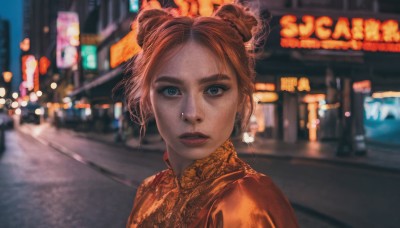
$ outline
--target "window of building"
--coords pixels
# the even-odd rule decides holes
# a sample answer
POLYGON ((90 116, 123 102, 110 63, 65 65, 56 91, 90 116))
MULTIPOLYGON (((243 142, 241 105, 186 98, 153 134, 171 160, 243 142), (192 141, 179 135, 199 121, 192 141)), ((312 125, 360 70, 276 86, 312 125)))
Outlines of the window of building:
POLYGON ((113 3, 112 9, 113 15, 112 19, 113 19, 114 22, 118 21, 120 17, 120 0, 114 0, 113 3))
POLYGON ((349 10, 356 10, 369 11, 373 11, 374 7, 374 1, 376 0, 349 0, 348 2, 349 10))
POLYGON ((101 10, 102 27, 102 28, 106 28, 109 22, 109 15, 108 11, 109 7, 109 0, 104 0, 102 1, 101 10))
POLYGON ((379 11, 383 13, 400 14, 400 5, 398 0, 380 0, 379 3, 379 11))
POLYGON ((335 9, 339 10, 343 9, 343 1, 333 0, 298 0, 298 7, 301 8, 306 8, 331 9, 335 9))
POLYGON ((129 11, 129 4, 127 0, 121 0, 120 9, 121 15, 122 13, 121 18, 125 18, 126 14, 127 15, 129 11))

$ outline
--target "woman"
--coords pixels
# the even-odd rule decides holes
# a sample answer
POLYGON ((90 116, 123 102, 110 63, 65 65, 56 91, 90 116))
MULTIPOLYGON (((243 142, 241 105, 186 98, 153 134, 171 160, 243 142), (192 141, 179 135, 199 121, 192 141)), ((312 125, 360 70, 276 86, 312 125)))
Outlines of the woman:
POLYGON ((127 227, 298 227, 292 208, 285 197, 268 177, 255 171, 237 157, 234 147, 229 139, 236 121, 247 122, 252 109, 253 75, 253 62, 245 48, 251 41, 257 26, 257 19, 237 4, 222 5, 212 17, 175 17, 161 10, 144 10, 138 17, 138 44, 142 47, 142 51, 135 61, 133 77, 127 87, 128 106, 143 126, 150 117, 154 117, 159 131, 166 144, 166 150, 164 157, 168 169, 146 179, 138 188, 134 204, 127 227))

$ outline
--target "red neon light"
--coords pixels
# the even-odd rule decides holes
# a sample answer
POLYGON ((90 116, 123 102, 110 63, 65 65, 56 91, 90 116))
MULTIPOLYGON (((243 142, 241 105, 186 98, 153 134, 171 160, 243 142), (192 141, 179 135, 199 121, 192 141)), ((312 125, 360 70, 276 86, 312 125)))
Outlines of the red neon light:
POLYGON ((327 16, 316 17, 308 15, 303 16, 300 23, 295 15, 285 15, 280 19, 281 31, 281 46, 285 48, 323 49, 332 50, 355 50, 391 52, 400 52, 400 38, 399 23, 395 20, 387 20, 382 22, 379 20, 371 18, 370 19, 356 18, 349 19, 342 16, 334 23, 332 18, 327 16))
POLYGON ((39 71, 40 75, 44 75, 46 74, 48 69, 50 65, 50 61, 47 57, 43 56, 39 59, 39 71))

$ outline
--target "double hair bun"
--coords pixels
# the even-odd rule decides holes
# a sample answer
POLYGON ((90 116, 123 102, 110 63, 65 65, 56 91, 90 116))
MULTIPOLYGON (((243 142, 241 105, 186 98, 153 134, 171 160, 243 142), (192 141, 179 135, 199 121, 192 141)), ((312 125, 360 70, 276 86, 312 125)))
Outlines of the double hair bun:
POLYGON ((253 33, 253 28, 257 28, 256 27, 258 23, 256 18, 244 9, 244 8, 234 4, 227 4, 221 6, 213 15, 216 16, 227 22, 230 26, 236 30, 242 38, 243 42, 247 42, 252 39, 253 33))
POLYGON ((169 19, 173 18, 173 16, 165 11, 160 9, 148 9, 150 10, 145 10, 140 13, 137 19, 138 24, 138 28, 137 41, 138 45, 142 47, 145 40, 146 36, 156 29, 156 28, 169 19))
MULTIPOLYGON (((218 8, 218 10, 214 13, 212 17, 220 19, 227 23, 227 25, 234 29, 242 39, 243 42, 247 42, 251 40, 254 32, 253 29, 257 27, 258 23, 257 19, 249 12, 242 7, 236 4, 225 4, 218 8)), ((140 13, 137 19, 138 25, 138 30, 137 41, 140 46, 143 47, 146 37, 159 27, 162 24, 170 19, 174 18, 174 16, 166 11, 161 9, 148 9, 150 10, 145 10, 140 13)))

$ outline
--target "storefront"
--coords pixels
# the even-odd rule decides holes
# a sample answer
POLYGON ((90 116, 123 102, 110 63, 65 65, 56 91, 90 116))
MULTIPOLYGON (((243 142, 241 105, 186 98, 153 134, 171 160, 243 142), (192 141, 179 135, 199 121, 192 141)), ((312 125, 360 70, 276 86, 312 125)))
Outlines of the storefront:
POLYGON ((256 82, 260 83, 267 82, 272 83, 276 89, 270 91, 278 94, 278 100, 266 104, 262 102, 255 115, 259 126, 259 135, 289 142, 295 142, 299 140, 337 140, 344 137, 355 138, 363 135, 363 123, 358 121, 364 112, 363 98, 372 92, 388 88, 393 85, 380 78, 384 76, 390 80, 396 80, 393 72, 395 59, 399 58, 400 46, 400 35, 398 21, 388 17, 380 18, 371 18, 361 14, 347 15, 326 15, 316 12, 309 14, 302 12, 294 12, 280 15, 274 15, 270 23, 270 33, 263 54, 263 58, 258 60, 256 66, 257 75, 256 82), (359 84, 365 80, 369 80, 369 93, 364 90, 360 92, 356 89, 359 84))

